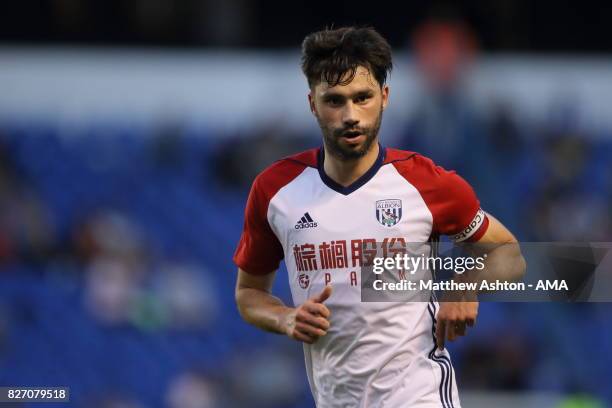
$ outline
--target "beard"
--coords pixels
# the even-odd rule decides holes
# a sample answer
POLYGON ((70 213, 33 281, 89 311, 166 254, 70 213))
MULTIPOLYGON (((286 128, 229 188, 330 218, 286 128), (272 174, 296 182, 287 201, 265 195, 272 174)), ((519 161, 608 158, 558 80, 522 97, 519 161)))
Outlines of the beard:
POLYGON ((343 161, 355 160, 364 156, 368 153, 377 137, 381 126, 383 110, 381 105, 380 111, 375 121, 373 126, 368 127, 356 126, 347 126, 340 128, 335 128, 326 126, 317 119, 323 135, 323 140, 327 151, 335 157, 343 161), (342 144, 341 139, 346 132, 356 132, 365 136, 365 140, 361 144, 353 146, 342 144))

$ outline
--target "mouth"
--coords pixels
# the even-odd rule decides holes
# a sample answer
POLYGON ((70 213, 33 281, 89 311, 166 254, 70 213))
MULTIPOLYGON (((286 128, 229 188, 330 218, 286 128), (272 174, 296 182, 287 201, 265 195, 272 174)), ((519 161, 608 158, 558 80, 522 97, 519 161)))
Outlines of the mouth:
POLYGON ((365 138, 365 135, 357 131, 350 131, 342 133, 341 138, 343 139, 350 144, 356 144, 362 141, 363 138, 365 138))

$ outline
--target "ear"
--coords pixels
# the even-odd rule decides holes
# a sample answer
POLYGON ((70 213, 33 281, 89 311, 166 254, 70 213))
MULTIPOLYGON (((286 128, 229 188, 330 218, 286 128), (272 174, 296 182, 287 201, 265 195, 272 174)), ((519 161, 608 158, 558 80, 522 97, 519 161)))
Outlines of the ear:
POLYGON ((384 85, 384 86, 382 89, 382 106, 383 110, 386 109, 386 108, 388 104, 389 94, 390 90, 388 85, 384 85))
POLYGON ((314 100, 314 95, 312 89, 308 94, 308 100, 310 109, 312 114, 316 116, 317 115, 316 108, 314 100))

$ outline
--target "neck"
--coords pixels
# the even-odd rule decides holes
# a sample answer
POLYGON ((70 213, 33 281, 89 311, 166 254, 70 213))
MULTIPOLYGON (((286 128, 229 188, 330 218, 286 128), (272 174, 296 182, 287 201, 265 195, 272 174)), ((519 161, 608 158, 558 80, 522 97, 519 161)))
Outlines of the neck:
POLYGON ((325 157, 323 165, 323 168, 327 176, 339 184, 345 187, 349 186, 357 180, 369 170, 373 166, 377 159, 380 147, 377 142, 372 144, 372 148, 362 157, 350 160, 342 160, 334 156, 325 148, 325 157))

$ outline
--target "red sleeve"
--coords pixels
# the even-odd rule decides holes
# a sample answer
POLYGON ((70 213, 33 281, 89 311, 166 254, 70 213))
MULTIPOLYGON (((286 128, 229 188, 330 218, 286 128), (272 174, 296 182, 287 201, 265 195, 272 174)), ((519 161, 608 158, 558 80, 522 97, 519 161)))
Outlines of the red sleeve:
POLYGON ((251 274, 260 275, 268 274, 277 270, 284 255, 282 246, 270 225, 268 219, 268 210, 270 202, 279 190, 300 174, 307 166, 295 160, 284 160, 277 162, 261 173, 254 181, 246 204, 244 226, 238 245, 233 258, 235 264, 243 270, 251 274))
POLYGON ((449 235, 456 242, 468 241, 473 242, 478 241, 487 230, 489 222, 472 187, 454 171, 448 171, 434 163, 429 159, 414 153, 409 159, 394 162, 395 167, 404 178, 417 188, 433 216, 433 235, 449 235))

